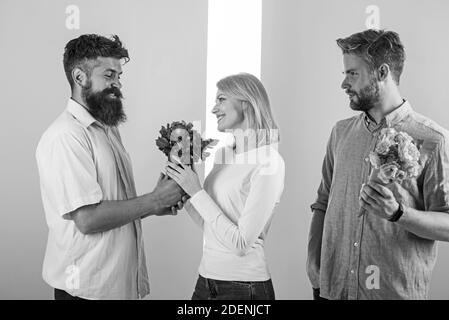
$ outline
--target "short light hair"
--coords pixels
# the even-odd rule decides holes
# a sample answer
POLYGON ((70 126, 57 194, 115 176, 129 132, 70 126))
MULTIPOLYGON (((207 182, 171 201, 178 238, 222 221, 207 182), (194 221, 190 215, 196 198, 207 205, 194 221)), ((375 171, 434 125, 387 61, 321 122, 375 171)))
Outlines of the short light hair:
POLYGON ((336 40, 337 44, 342 50, 344 54, 353 54, 362 58, 368 65, 371 71, 375 70, 383 64, 387 64, 390 68, 393 80, 399 85, 400 79, 403 69, 405 58, 405 54, 404 47, 397 33, 392 31, 368 29, 362 32, 357 33, 345 38, 340 38, 336 40))
POLYGON ((259 79, 253 75, 248 73, 238 73, 240 74, 231 75, 224 78, 217 82, 217 88, 227 95, 228 95, 242 102, 243 113, 248 122, 248 128, 257 131, 257 146, 279 142, 279 129, 274 119, 272 112, 268 95, 263 85, 259 79))

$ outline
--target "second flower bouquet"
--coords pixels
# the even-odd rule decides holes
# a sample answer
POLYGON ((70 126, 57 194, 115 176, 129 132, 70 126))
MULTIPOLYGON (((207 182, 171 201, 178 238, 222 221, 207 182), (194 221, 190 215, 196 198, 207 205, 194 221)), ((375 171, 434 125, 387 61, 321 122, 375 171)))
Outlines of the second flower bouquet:
POLYGON ((369 156, 373 169, 370 176, 370 180, 385 185, 394 182, 402 183, 403 180, 415 178, 418 176, 421 170, 420 157, 420 153, 416 144, 411 136, 404 132, 399 132, 392 128, 384 128, 381 132, 376 148, 369 156))

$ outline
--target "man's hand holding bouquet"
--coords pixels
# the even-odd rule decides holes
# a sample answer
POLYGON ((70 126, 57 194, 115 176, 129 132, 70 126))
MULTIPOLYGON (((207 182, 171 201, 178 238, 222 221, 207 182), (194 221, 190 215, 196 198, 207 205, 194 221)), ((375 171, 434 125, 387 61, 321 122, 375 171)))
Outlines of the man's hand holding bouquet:
POLYGON ((415 200, 407 190, 403 186, 410 188, 416 188, 416 179, 419 175, 422 169, 420 162, 420 153, 417 144, 410 135, 404 132, 399 132, 392 128, 384 128, 381 132, 375 150, 370 153, 369 157, 372 168, 368 183, 363 185, 360 194, 361 215, 366 211, 371 211, 383 218, 389 219, 399 208, 400 204, 404 204, 410 206, 414 206, 415 200))

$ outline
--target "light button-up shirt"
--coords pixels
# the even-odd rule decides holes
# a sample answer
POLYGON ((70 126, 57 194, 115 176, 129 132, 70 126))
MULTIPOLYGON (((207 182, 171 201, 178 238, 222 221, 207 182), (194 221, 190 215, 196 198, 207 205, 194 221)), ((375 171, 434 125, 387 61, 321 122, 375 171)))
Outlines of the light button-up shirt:
POLYGON ((70 99, 66 110, 54 121, 41 138, 36 151, 36 156, 39 172, 42 199, 49 231, 46 251, 43 266, 43 278, 51 286, 65 291, 72 295, 88 299, 136 299, 149 294, 149 284, 145 258, 140 218, 121 227, 98 233, 85 235, 78 230, 69 213, 83 206, 96 204, 104 200, 124 200, 134 198, 136 194, 130 158, 122 144, 118 128, 105 126, 93 118, 88 111, 74 100, 70 99))

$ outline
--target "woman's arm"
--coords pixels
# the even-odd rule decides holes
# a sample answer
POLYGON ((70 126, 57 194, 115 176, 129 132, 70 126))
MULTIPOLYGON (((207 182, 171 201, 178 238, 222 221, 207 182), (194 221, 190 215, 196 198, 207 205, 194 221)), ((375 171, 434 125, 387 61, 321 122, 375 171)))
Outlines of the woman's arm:
POLYGON ((196 193, 190 200, 191 203, 204 220, 211 225, 215 233, 224 245, 230 249, 237 251, 239 255, 245 255, 260 235, 273 214, 274 209, 277 203, 284 186, 284 164, 282 163, 275 173, 265 175, 260 172, 263 168, 255 173, 251 179, 251 184, 249 193, 242 213, 237 223, 232 222, 210 196, 203 189, 196 193))
POLYGON ((188 201, 184 204, 184 207, 189 215, 196 224, 202 229, 203 229, 204 220, 195 208, 190 202, 190 200, 186 200, 188 201))

